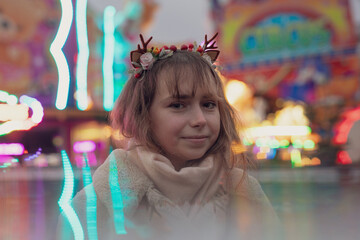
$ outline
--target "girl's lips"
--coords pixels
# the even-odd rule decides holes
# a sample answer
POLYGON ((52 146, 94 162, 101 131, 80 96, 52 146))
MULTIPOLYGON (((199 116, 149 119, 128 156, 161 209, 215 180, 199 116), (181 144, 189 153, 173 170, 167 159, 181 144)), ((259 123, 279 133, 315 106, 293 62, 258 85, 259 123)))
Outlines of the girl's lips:
POLYGON ((182 138, 190 142, 195 143, 202 143, 206 140, 207 140, 208 137, 206 136, 192 136, 188 137, 184 137, 182 138))
POLYGON ((186 137, 182 137, 185 139, 200 139, 209 138, 206 136, 190 136, 186 137))

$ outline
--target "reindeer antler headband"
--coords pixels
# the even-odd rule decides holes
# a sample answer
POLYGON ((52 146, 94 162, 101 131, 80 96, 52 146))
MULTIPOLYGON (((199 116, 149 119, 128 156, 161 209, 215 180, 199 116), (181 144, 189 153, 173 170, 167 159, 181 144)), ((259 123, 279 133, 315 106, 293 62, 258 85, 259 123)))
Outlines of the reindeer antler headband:
MULTIPOLYGON (((151 36, 146 42, 140 33, 140 39, 142 44, 142 48, 138 43, 138 49, 131 52, 130 55, 131 62, 134 68, 129 71, 131 73, 137 78, 140 78, 145 71, 150 69, 154 62, 160 59, 164 59, 173 55, 174 52, 178 51, 177 46, 171 45, 170 47, 164 46, 161 48, 148 48, 148 45, 152 39, 151 36)), ((215 45, 216 41, 215 40, 218 34, 217 32, 212 38, 208 40, 206 34, 204 44, 195 48, 197 45, 195 41, 194 44, 182 45, 180 49, 182 51, 190 51, 199 53, 203 57, 208 61, 211 66, 215 68, 213 64, 216 60, 220 52, 215 45)))

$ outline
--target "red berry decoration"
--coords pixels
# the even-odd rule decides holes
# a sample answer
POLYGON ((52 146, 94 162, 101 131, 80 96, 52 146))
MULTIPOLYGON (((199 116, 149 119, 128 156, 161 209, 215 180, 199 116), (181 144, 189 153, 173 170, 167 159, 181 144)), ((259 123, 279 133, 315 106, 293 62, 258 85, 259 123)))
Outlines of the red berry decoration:
POLYGON ((170 47, 170 51, 171 49, 174 53, 177 49, 178 48, 174 45, 171 45, 170 47))
POLYGON ((140 78, 141 74, 139 73, 137 73, 133 76, 136 78, 140 78))
POLYGON ((189 49, 193 49, 194 47, 194 45, 190 43, 189 45, 189 49))
POLYGON ((162 47, 166 50, 170 49, 169 48, 169 47, 165 45, 162 47))
POLYGON ((203 49, 200 45, 197 49, 197 52, 202 53, 203 53, 204 50, 203 49))
POLYGON ((188 46, 184 44, 181 46, 181 50, 187 50, 188 48, 188 46))

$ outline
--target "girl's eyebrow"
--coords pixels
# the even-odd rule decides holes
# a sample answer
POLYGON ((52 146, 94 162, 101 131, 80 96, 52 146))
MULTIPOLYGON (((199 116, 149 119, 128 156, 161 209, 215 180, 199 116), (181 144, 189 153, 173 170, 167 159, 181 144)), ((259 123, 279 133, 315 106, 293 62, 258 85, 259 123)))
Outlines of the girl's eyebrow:
MULTIPOLYGON (((193 95, 183 94, 179 95, 173 95, 168 97, 167 99, 189 99, 194 97, 193 95)), ((206 94, 201 97, 205 99, 214 98, 214 95, 210 93, 208 94, 206 94)))
POLYGON ((194 97, 191 95, 186 94, 183 94, 179 95, 173 95, 169 98, 182 99, 188 99, 194 97))
POLYGON ((192 98, 192 96, 190 95, 178 95, 180 96, 175 95, 171 95, 169 96, 168 96, 161 100, 161 102, 165 102, 175 100, 184 100, 192 98))

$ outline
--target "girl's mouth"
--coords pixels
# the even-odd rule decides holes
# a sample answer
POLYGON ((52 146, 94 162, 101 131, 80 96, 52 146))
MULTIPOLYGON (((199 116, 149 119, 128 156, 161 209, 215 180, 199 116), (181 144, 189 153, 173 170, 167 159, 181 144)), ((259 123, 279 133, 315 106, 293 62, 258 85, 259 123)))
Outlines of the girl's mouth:
POLYGON ((183 139, 184 139, 195 144, 198 143, 202 143, 208 139, 208 137, 206 136, 191 136, 187 137, 183 137, 183 139))

